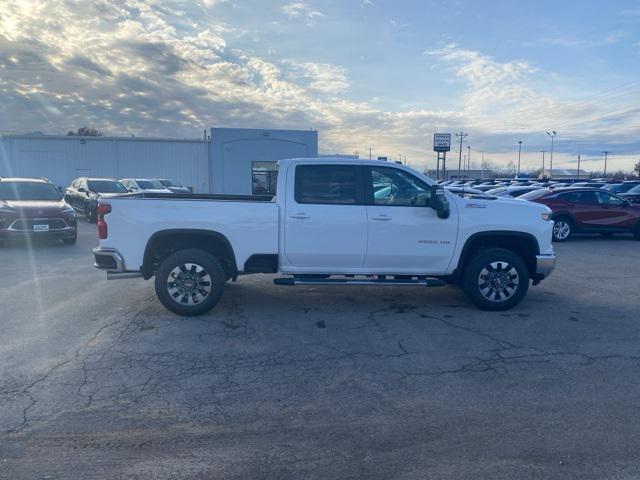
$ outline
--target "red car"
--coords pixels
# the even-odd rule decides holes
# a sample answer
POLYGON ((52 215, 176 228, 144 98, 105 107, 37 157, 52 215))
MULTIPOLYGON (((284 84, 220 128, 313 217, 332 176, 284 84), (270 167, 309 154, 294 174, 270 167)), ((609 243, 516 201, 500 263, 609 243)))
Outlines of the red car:
POLYGON ((604 190, 591 188, 562 188, 553 190, 538 190, 524 195, 519 198, 544 204, 552 210, 552 218, 555 222, 553 230, 553 241, 566 241, 573 233, 598 233, 606 236, 610 236, 616 233, 632 233, 636 239, 640 241, 640 205, 636 205, 616 195, 604 190))

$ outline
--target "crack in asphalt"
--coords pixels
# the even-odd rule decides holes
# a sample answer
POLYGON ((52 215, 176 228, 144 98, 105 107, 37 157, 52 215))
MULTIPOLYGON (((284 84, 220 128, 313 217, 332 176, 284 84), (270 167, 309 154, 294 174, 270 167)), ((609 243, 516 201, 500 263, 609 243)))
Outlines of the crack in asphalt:
MULTIPOLYGON (((125 339, 140 332, 160 328, 147 325, 149 305, 156 299, 152 295, 136 308, 123 311, 120 319, 102 326, 68 358, 50 367, 46 372, 22 388, 15 382, 0 386, 0 400, 27 399, 20 419, 3 433, 14 434, 22 432, 37 420, 44 420, 46 416, 33 417, 31 413, 39 400, 34 391, 36 387, 50 381, 54 373, 77 361, 81 376, 75 390, 85 409, 111 402, 141 403, 153 394, 179 393, 185 388, 186 380, 202 376, 192 393, 202 390, 188 407, 190 414, 204 408, 225 418, 225 395, 243 395, 251 390, 254 379, 268 379, 269 387, 287 386, 289 381, 300 379, 300 368, 309 370, 313 364, 336 364, 347 361, 356 369, 361 361, 384 361, 402 359, 426 353, 409 349, 407 341, 389 333, 390 325, 383 321, 393 315, 408 315, 438 323, 447 329, 464 332, 478 339, 492 343, 492 348, 480 349, 477 355, 458 357, 463 363, 455 369, 417 369, 409 363, 390 369, 383 368, 385 373, 399 375, 400 379, 473 373, 507 373, 510 367, 523 364, 542 365, 551 363, 554 358, 580 358, 580 366, 590 366, 599 361, 610 360, 640 361, 640 356, 617 354, 590 355, 579 351, 548 351, 536 346, 519 344, 492 334, 483 329, 452 321, 448 315, 421 314, 421 306, 393 303, 387 307, 366 312, 366 323, 338 330, 343 332, 373 328, 385 342, 376 349, 347 349, 337 347, 335 340, 324 339, 298 344, 299 350, 280 349, 273 352, 235 353, 162 351, 137 353, 122 348, 125 339), (95 346, 96 341, 108 330, 120 325, 103 345, 95 346)), ((205 336, 218 335, 223 339, 236 337, 235 331, 240 330, 249 337, 256 332, 249 327, 249 317, 241 305, 239 292, 232 292, 221 320, 206 319, 205 323, 219 323, 226 328, 222 333, 199 333, 195 336, 199 343, 206 343, 205 336)), ((317 324, 306 310, 303 315, 311 326, 317 324)), ((319 331, 314 326, 314 332, 324 333, 327 329, 319 331)))

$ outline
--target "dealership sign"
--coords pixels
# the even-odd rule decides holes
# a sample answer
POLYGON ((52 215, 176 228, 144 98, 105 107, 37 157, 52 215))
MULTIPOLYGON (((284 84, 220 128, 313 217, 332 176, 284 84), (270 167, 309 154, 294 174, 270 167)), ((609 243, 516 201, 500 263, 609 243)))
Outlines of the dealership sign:
POLYGON ((438 152, 445 152, 450 151, 451 141, 451 133, 434 133, 433 151, 438 152))

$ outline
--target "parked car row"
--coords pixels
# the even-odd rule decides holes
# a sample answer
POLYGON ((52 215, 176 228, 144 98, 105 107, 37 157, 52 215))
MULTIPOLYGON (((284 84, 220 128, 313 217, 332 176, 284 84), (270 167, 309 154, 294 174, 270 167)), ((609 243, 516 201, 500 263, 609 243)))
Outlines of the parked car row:
POLYGON ((525 180, 473 180, 469 181, 448 181, 439 183, 452 193, 467 196, 511 197, 543 204, 551 209, 554 222, 553 241, 567 241, 574 233, 596 233, 607 237, 619 233, 631 233, 640 241, 640 180, 612 183, 602 180, 583 182, 569 180, 540 182, 525 180))
POLYGON ((96 222, 98 201, 102 199, 134 192, 139 193, 151 192, 156 193, 191 193, 191 189, 169 179, 124 179, 120 181, 112 179, 80 177, 74 180, 64 191, 45 178, 0 177, 0 245, 6 240, 21 237, 61 240, 64 244, 71 245, 77 242, 77 214, 82 214, 90 222, 96 222))
POLYGON ((80 177, 76 179, 65 189, 64 197, 68 204, 72 206, 76 212, 82 214, 90 222, 95 222, 97 218, 97 204, 100 199, 128 193, 191 193, 192 189, 168 179, 125 178, 120 180, 101 178, 80 177))

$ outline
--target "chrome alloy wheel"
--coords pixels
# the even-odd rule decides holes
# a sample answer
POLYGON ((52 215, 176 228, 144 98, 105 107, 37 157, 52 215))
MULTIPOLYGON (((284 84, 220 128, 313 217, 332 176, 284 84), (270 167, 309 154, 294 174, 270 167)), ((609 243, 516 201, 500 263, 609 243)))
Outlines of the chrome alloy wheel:
POLYGON ((485 266, 481 271, 478 278, 478 285, 481 295, 488 300, 494 302, 502 302, 512 297, 517 291, 520 279, 517 271, 515 267, 507 262, 499 261, 495 261, 485 266))
POLYGON ((562 240, 566 239, 571 233, 571 228, 568 222, 564 220, 559 220, 555 222, 553 229, 553 234, 557 239, 562 240))
POLYGON ((189 306, 199 304, 207 298, 211 291, 212 285, 212 281, 210 275, 202 266, 192 263, 186 263, 176 266, 170 273, 167 280, 167 290, 172 299, 177 303, 189 306))

